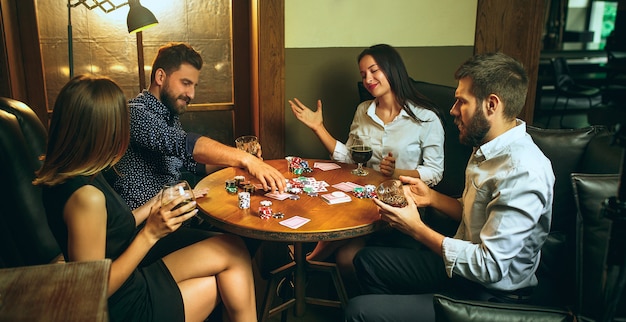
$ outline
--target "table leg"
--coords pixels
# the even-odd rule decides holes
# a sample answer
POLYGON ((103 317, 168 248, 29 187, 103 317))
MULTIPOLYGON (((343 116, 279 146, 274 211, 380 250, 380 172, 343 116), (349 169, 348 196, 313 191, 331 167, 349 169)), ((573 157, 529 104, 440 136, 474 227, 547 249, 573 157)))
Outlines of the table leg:
POLYGON ((300 317, 304 314, 306 305, 305 300, 306 276, 306 265, 307 267, 306 255, 303 250, 303 246, 301 242, 295 242, 294 245, 295 275, 294 286, 296 303, 295 304, 295 315, 300 317))

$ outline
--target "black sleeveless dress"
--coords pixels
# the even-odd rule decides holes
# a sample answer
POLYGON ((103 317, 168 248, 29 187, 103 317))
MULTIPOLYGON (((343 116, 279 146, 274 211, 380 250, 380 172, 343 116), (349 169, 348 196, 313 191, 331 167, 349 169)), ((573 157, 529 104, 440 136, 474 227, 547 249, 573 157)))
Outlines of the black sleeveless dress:
MULTIPOLYGON (((111 321, 184 321, 184 310, 182 296, 178 287, 173 278, 161 259, 147 266, 137 268, 117 291, 108 298, 109 317, 111 321)), ((106 250, 105 257, 115 261, 129 245, 136 233, 135 220, 131 211, 118 194, 114 191, 100 173, 94 177, 77 177, 70 179, 63 183, 52 187, 43 186, 43 199, 50 227, 67 260, 68 236, 67 227, 63 218, 63 210, 67 201, 74 192, 85 185, 91 185, 102 191, 106 199, 107 214, 106 243, 106 250)))

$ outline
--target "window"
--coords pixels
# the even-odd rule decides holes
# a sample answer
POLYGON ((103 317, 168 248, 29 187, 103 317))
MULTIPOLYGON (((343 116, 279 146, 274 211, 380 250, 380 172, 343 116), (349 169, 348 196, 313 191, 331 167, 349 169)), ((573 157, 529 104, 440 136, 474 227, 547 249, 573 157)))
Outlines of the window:
MULTIPOLYGON (((144 0, 140 3, 154 13, 159 22, 156 26, 142 32, 146 84, 149 85, 152 61, 158 48, 169 41, 181 41, 189 43, 202 54, 204 64, 193 105, 218 104, 233 105, 233 66, 232 11, 231 0, 205 0, 201 1, 183 0, 144 0)), ((74 74, 91 73, 110 77, 120 85, 129 99, 139 94, 138 60, 136 35, 127 33, 126 18, 129 7, 125 5, 107 13, 97 7, 89 11, 86 6, 80 5, 70 10, 73 38, 74 74)), ((61 88, 69 80, 68 43, 68 0, 37 0, 36 4, 49 110, 53 108, 54 102, 61 88)), ((108 0, 116 5, 128 2, 124 0, 108 0)), ((70 0, 74 5, 78 0, 70 0)))

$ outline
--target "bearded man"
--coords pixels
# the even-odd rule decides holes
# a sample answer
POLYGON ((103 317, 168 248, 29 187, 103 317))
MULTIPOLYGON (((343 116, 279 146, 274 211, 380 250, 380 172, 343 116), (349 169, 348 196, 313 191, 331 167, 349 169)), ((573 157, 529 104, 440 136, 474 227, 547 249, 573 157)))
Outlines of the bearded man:
POLYGON ((258 158, 243 151, 198 134, 185 132, 179 120, 179 115, 185 112, 194 96, 203 62, 201 55, 186 43, 170 43, 160 47, 152 65, 151 86, 129 101, 131 124, 131 140, 129 148, 114 170, 108 172, 108 178, 114 188, 132 209, 143 204, 158 193, 164 185, 180 179, 182 166, 193 173, 207 173, 219 166, 229 166, 245 168, 249 173, 260 180, 266 190, 275 190, 284 191, 285 179, 281 173, 258 158))
MULTIPOLYGON (((183 129, 178 116, 185 112, 195 95, 203 62, 201 55, 187 43, 170 43, 160 47, 152 65, 151 84, 148 88, 129 101, 130 117, 130 144, 125 154, 116 166, 106 172, 106 178, 128 205, 132 209, 142 205, 161 191, 163 185, 177 181, 181 178, 181 167, 193 173, 208 173, 224 166, 230 166, 244 168, 253 176, 259 179, 265 190, 285 191, 285 178, 278 170, 264 162, 261 158, 240 150, 199 134, 187 132, 183 129)), ((145 265, 176 250, 217 234, 211 227, 192 221, 189 227, 184 227, 160 240, 145 257, 141 265, 145 265)), ((267 276, 269 271, 285 263, 289 258, 287 248, 280 244, 244 238, 251 255, 255 255, 255 259, 263 277, 267 276)), ((195 190, 196 198, 203 197, 206 192, 195 190)))

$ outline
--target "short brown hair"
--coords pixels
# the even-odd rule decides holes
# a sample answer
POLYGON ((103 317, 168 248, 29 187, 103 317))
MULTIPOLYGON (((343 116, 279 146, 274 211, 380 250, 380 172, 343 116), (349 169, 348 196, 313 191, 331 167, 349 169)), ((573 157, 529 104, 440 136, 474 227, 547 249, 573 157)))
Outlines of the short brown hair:
POLYGON ((509 119, 515 119, 523 108, 525 104, 528 87, 528 76, 522 64, 513 58, 502 53, 487 53, 477 55, 470 58, 457 69, 454 78, 458 80, 467 77, 472 80, 472 85, 470 91, 476 98, 478 104, 483 101, 491 94, 498 95, 504 104, 504 116, 509 119))
POLYGON ((70 80, 61 90, 55 103, 50 126, 47 149, 44 162, 33 184, 55 185, 63 182, 69 178, 82 175, 87 176, 95 174, 113 165, 119 161, 127 149, 130 139, 130 119, 128 105, 123 92, 117 84, 109 78, 86 75, 79 75, 70 80))
POLYGON ((203 63, 201 55, 188 44, 179 42, 171 42, 159 48, 158 52, 152 64, 151 81, 153 82, 155 78, 155 74, 158 69, 163 69, 167 76, 180 69, 180 66, 184 63, 189 64, 199 70, 201 70, 203 63))

